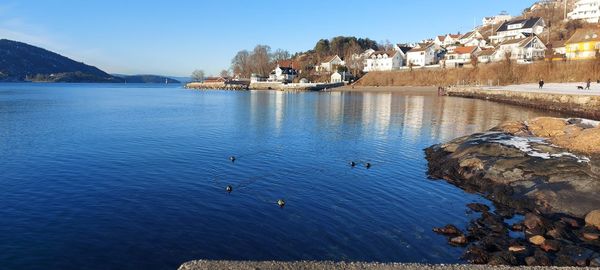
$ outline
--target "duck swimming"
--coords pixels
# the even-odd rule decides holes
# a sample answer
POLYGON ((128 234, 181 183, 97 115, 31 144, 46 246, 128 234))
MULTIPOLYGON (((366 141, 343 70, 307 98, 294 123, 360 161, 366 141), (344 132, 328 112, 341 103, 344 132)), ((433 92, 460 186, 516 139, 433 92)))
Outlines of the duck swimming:
POLYGON ((356 165, 357 164, 353 161, 352 161, 349 163, 351 167, 355 167, 356 165))
POLYGON ((229 184, 226 188, 226 190, 229 194, 230 193, 233 191, 233 187, 230 185, 229 184))
POLYGON ((235 162, 236 158, 235 156, 231 156, 229 159, 231 160, 229 161, 235 162))
POLYGON ((279 206, 279 207, 283 208, 285 205, 286 204, 285 200, 281 199, 280 198, 277 202, 277 203, 279 206))
POLYGON ((370 169, 372 165, 370 164, 372 163, 366 163, 366 168, 369 169, 370 169))

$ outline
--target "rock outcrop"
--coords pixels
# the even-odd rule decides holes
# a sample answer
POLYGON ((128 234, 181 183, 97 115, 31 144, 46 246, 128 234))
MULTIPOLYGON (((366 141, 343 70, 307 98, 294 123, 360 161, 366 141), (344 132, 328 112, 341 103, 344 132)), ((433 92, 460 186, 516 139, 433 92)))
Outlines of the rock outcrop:
POLYGON ((493 201, 524 211, 538 211, 542 213, 560 213, 582 218, 591 211, 600 208, 600 142, 600 128, 597 122, 579 119, 538 118, 528 122, 513 122, 505 123, 487 132, 459 138, 448 143, 434 146, 426 150, 430 175, 437 178, 442 178, 465 189, 483 193, 493 201))
MULTIPOLYGON (((600 261, 600 144, 600 128, 597 122, 580 119, 538 118, 528 122, 513 122, 505 123, 487 132, 475 134, 457 139, 445 144, 436 145, 426 149, 430 176, 443 179, 470 192, 477 192, 490 199, 496 207, 493 213, 491 209, 475 204, 466 205, 469 209, 482 213, 480 218, 473 220, 464 234, 451 225, 433 230, 447 236, 462 235, 466 241, 460 245, 468 245, 463 256, 465 260, 475 264, 547 266, 597 266, 600 261), (522 221, 514 223, 514 214, 520 214, 524 216, 522 221), (522 237, 512 237, 509 231, 522 233, 522 237)), ((449 242, 453 245, 457 245, 452 237, 449 242)))

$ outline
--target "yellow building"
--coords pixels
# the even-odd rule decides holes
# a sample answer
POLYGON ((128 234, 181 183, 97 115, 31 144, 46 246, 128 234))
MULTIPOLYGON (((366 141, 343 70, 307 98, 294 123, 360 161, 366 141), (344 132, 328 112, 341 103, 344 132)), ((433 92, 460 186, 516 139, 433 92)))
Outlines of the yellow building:
POLYGON ((581 60, 594 59, 597 53, 600 48, 600 29, 578 29, 573 35, 566 43, 566 58, 569 60, 581 60))

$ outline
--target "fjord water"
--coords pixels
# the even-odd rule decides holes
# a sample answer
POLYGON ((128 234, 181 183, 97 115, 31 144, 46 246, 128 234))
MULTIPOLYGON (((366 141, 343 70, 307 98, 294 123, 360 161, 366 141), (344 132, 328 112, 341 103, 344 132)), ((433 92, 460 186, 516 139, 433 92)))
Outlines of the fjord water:
POLYGON ((433 234, 431 228, 451 223, 464 227, 474 214, 465 212, 467 202, 487 202, 478 195, 469 194, 444 182, 428 179, 423 149, 433 144, 490 128, 502 121, 531 118, 549 113, 478 100, 397 93, 288 93, 265 91, 238 92, 185 90, 178 87, 64 84, 0 84, 0 264, 2 269, 175 269, 184 261, 196 259, 258 260, 316 260, 451 263, 458 262, 462 249, 449 247, 444 238, 433 234), (287 205, 280 209, 275 202, 285 198, 287 205), (355 169, 347 165, 351 160, 359 163, 355 169), (234 186, 231 195, 224 190, 227 185, 234 186), (238 156, 235 164, 228 160, 231 155, 238 156), (364 165, 367 161, 374 165, 368 171, 364 165))

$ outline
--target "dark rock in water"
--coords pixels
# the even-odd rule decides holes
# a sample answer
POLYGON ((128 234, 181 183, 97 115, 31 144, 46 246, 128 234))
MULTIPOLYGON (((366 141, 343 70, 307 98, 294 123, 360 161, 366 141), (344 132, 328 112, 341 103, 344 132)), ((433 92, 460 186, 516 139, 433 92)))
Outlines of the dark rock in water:
POLYGON ((476 212, 487 212, 491 209, 489 207, 483 204, 477 203, 469 203, 471 204, 467 204, 467 207, 472 210, 476 212))
POLYGON ((536 228, 539 228, 543 226, 543 222, 541 217, 538 215, 531 213, 529 213, 525 215, 525 218, 523 222, 527 229, 532 230, 536 228))
POLYGON ((586 240, 590 241, 594 241, 600 239, 600 233, 596 232, 586 232, 584 231, 582 235, 582 237, 586 240))
POLYGON ((564 247, 556 254, 556 258, 553 265, 560 266, 587 266, 589 261, 593 258, 595 253, 593 251, 586 248, 572 245, 569 245, 564 247))
POLYGON ((488 262, 489 265, 518 265, 518 262, 517 258, 513 253, 505 251, 501 251, 503 252, 496 252, 492 254, 488 262))
POLYGON ((453 245, 459 246, 463 246, 467 244, 468 242, 467 237, 463 236, 465 235, 459 235, 461 236, 454 237, 449 240, 449 242, 453 245))
POLYGON ((555 240, 550 240, 546 239, 541 245, 541 249, 547 252, 555 252, 559 250, 560 248, 560 242, 559 242, 555 240))
POLYGON ((580 228, 581 226, 580 222, 576 219, 567 217, 561 217, 561 219, 560 220, 566 224, 567 224, 572 228, 580 228))
POLYGON ((496 210, 493 212, 500 216, 508 219, 513 218, 515 214, 515 210, 508 207, 504 205, 496 205, 496 210))
POLYGON ((525 262, 527 266, 550 266, 552 265, 552 261, 550 259, 544 252, 540 250, 535 250, 534 255, 529 257, 525 258, 525 262))
POLYGON ((525 225, 521 222, 517 223, 516 223, 511 226, 511 230, 517 232, 521 232, 525 230, 525 225))
POLYGON ((487 264, 489 260, 489 256, 488 252, 477 246, 471 246, 466 249, 466 250, 462 258, 469 262, 469 263, 476 264, 487 264))
POLYGON ((456 236, 461 235, 463 234, 461 230, 456 227, 456 226, 449 224, 444 227, 440 228, 435 228, 432 230, 436 233, 448 236, 456 236))

